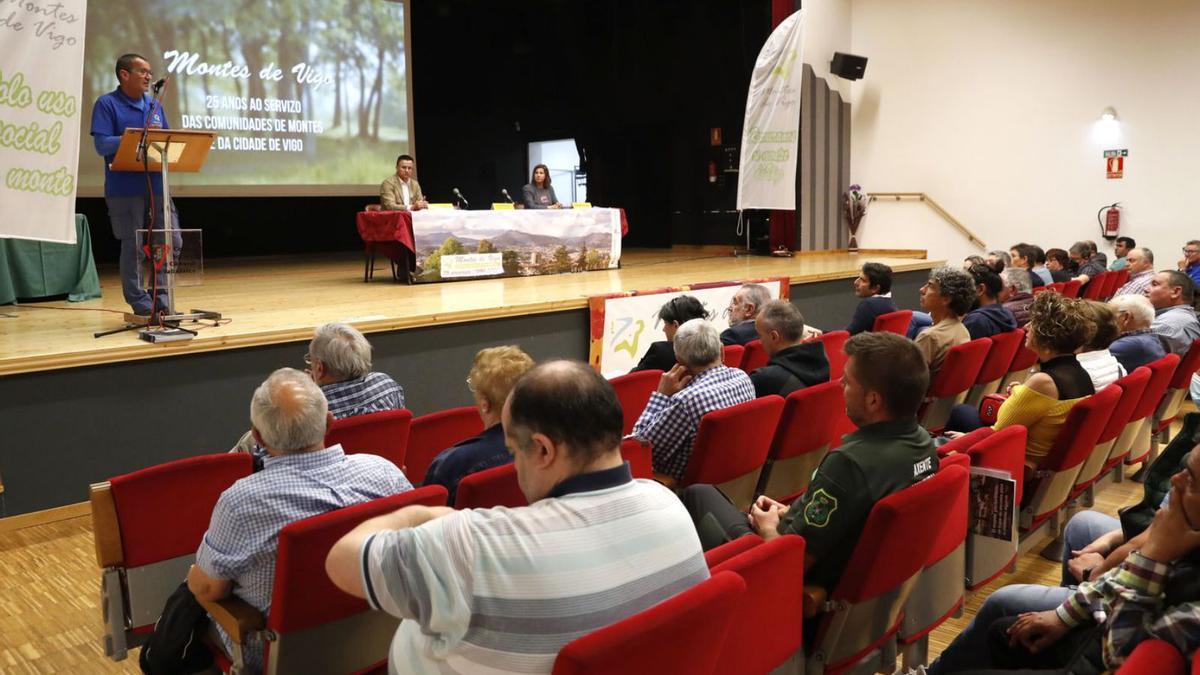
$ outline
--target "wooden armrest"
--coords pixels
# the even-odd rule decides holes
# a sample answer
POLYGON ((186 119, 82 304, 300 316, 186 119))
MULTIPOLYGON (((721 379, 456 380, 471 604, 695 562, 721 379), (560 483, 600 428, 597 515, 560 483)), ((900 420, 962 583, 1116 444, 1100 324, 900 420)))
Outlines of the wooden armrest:
POLYGON ((814 618, 823 611, 823 607, 827 599, 828 593, 824 588, 813 585, 806 585, 803 590, 804 594, 803 611, 803 615, 805 619, 809 619, 814 618))
POLYGON ((200 604, 208 613, 213 620, 223 628, 235 644, 244 645, 248 636, 253 633, 262 630, 265 626, 265 616, 257 609, 237 596, 230 596, 214 602, 197 599, 200 604))
POLYGON ((678 481, 672 477, 654 471, 652 475, 653 480, 659 482, 673 491, 678 489, 678 481))

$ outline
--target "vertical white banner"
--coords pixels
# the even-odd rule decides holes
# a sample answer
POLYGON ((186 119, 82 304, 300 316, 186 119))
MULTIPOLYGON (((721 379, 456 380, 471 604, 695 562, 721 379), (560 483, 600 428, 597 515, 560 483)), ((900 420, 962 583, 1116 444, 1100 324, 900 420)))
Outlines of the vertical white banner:
POLYGON ((741 148, 737 204, 738 210, 751 208, 793 210, 797 199, 795 190, 803 67, 801 61, 804 17, 804 10, 799 10, 780 23, 769 37, 759 54, 752 75, 748 93, 741 148))
POLYGON ((0 3, 0 236, 75 244, 76 238, 74 219, 79 144, 86 0, 19 0, 0 3))

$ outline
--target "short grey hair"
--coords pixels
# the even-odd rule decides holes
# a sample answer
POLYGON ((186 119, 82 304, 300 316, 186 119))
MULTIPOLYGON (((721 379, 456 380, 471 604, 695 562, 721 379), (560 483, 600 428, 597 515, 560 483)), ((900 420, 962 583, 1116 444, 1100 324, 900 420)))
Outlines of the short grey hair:
POLYGON ((710 323, 703 319, 692 319, 681 325, 677 331, 673 342, 674 350, 677 360, 684 365, 693 367, 706 366, 722 360, 723 354, 723 346, 716 328, 710 323))
POLYGON ((936 284, 942 296, 950 300, 948 308, 954 315, 960 317, 970 311, 976 299, 977 293, 974 278, 963 270, 947 267, 941 267, 931 270, 929 281, 936 284))
POLYGON ((265 446, 280 453, 294 453, 316 445, 322 445, 326 430, 328 407, 327 401, 322 391, 307 373, 291 368, 282 368, 275 371, 256 389, 252 398, 250 410, 251 421, 265 446))
POLYGON ((1145 260, 1145 262, 1152 265, 1154 262, 1154 255, 1151 249, 1143 246, 1137 248, 1141 253, 1145 260))
POLYGON ((798 308, 788 300, 780 299, 775 299, 767 302, 758 313, 757 318, 766 328, 778 331, 783 338, 791 343, 802 339, 805 326, 804 318, 798 308))
POLYGON ((1149 299, 1142 295, 1127 294, 1114 297, 1109 304, 1119 314, 1124 312, 1131 316, 1133 329, 1138 330, 1150 327, 1155 317, 1155 310, 1149 299))
POLYGON ((770 293, 767 288, 759 284, 743 284, 739 289, 744 292, 744 301, 754 304, 756 311, 761 309, 771 298, 770 293))
POLYGON ((1032 282, 1028 271, 1021 268, 1010 268, 1005 269, 1001 274, 1005 287, 1015 288, 1018 293, 1032 293, 1032 282))
POLYGON ((1082 257, 1089 257, 1093 250, 1087 241, 1077 241, 1069 247, 1069 252, 1078 254, 1082 257))
POLYGON ((1008 268, 1012 263, 1011 254, 1007 251, 999 250, 989 251, 988 256, 999 260, 1003 263, 1005 268, 1008 268))
POLYGON ((362 333, 352 326, 342 323, 327 323, 318 327, 310 344, 311 357, 318 360, 326 367, 332 377, 340 379, 354 379, 363 377, 370 372, 372 364, 372 348, 362 333))

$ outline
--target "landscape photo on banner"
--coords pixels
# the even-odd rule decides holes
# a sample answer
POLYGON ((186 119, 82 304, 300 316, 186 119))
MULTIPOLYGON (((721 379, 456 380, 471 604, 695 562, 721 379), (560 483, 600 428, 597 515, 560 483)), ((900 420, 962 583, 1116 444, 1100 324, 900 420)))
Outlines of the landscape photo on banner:
POLYGON ((801 93, 803 80, 802 47, 804 27, 804 10, 799 10, 779 24, 761 49, 752 72, 747 98, 739 164, 737 209, 769 209, 794 210, 796 205, 796 173, 798 158, 801 93))
POLYGON ((86 0, 25 0, 0 2, 0 237, 17 238, 74 244, 76 240, 75 209, 82 101, 80 96, 85 36, 86 0))
MULTIPOLYGON (((407 27, 408 3, 386 0, 212 0, 190 3, 167 0, 125 0, 115 7, 94 2, 88 24, 83 98, 88 111, 97 97, 115 89, 114 62, 123 52, 145 55, 156 78, 169 78, 160 95, 169 127, 217 132, 218 137, 201 172, 171 175, 173 192, 178 195, 249 195, 378 194, 380 182, 394 171, 397 155, 411 152, 410 81, 407 27)), ((103 164, 94 152, 84 152, 79 161, 80 194, 98 195, 103 186, 103 164)))

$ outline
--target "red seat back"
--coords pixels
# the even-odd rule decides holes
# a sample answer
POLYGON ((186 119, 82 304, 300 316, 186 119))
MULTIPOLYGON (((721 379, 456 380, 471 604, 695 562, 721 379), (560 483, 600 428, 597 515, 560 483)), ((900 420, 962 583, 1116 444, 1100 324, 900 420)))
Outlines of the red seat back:
MULTIPOLYGON (((1184 656, 1169 642, 1156 638, 1142 640, 1116 671, 1116 675, 1184 675, 1189 672, 1184 656)), ((1200 672, 1200 659, 1193 655, 1191 673, 1200 672)))
POLYGON ((824 344, 826 356, 828 360, 830 369, 830 379, 835 380, 841 378, 848 358, 844 351, 844 345, 851 335, 845 330, 826 332, 816 339, 824 344))
POLYGON ((1189 389, 1193 374, 1200 368, 1200 339, 1194 340, 1178 366, 1168 384, 1168 389, 1176 389, 1185 390, 1189 389))
POLYGON ((325 571, 325 560, 334 543, 363 521, 392 512, 408 505, 442 506, 446 505, 447 491, 443 486, 426 486, 394 495, 351 506, 308 518, 287 525, 279 533, 277 560, 271 607, 267 620, 267 628, 282 633, 305 630, 314 626, 332 622, 369 609, 366 601, 346 594, 333 585, 325 571))
POLYGON ((735 612, 715 672, 730 675, 767 673, 785 662, 802 648, 804 594, 803 590, 805 539, 796 535, 784 535, 741 553, 713 568, 714 574, 726 571, 737 573, 746 582, 746 592, 735 612))
POLYGON ((213 508, 220 495, 236 481, 252 473, 251 455, 239 453, 227 453, 185 458, 109 479, 120 530, 124 566, 131 568, 195 553, 209 524, 213 508))
POLYGON ((1119 388, 1107 387, 1076 404, 1071 410, 1066 421, 1059 431, 1046 456, 1039 465, 1039 470, 1058 472, 1065 471, 1082 463, 1093 450, 1099 436, 1103 431, 1122 393, 1119 388))
POLYGON ((837 422, 844 413, 844 402, 842 381, 838 380, 819 384, 792 392, 785 400, 770 448, 769 459, 781 460, 819 450, 829 445, 834 439, 837 422))
POLYGON ((1122 389, 1121 398, 1113 410, 1109 420, 1096 443, 1102 444, 1117 438, 1131 419, 1131 415, 1142 399, 1146 388, 1149 384, 1152 376, 1151 370, 1146 367, 1138 367, 1133 372, 1113 382, 1122 389))
POLYGON ((484 430, 482 421, 476 408, 472 406, 465 406, 428 414, 413 419, 410 428, 404 471, 407 478, 415 485, 424 483, 425 474, 433 459, 442 451, 462 441, 476 436, 484 430))
POLYGON ((488 508, 499 506, 514 508, 527 506, 528 502, 519 485, 515 464, 507 464, 465 476, 458 484, 454 506, 459 509, 488 508))
MULTIPOLYGON (((1010 373, 1029 369, 1038 363, 1038 359, 1037 354, 1022 343, 1014 356, 1013 362, 1009 369, 1010 373)), ((1024 337, 1024 329, 1017 329, 1021 331, 1024 337)))
POLYGON ((1082 288, 1082 298, 1089 300, 1100 300, 1110 275, 1108 272, 1103 272, 1089 279, 1088 283, 1082 288))
POLYGON ((954 396, 967 391, 974 385, 981 368, 991 348, 991 338, 980 338, 953 347, 949 350, 941 367, 934 376, 926 398, 939 399, 954 396))
POLYGON ((724 572, 638 613, 572 641, 561 649, 554 663, 553 675, 644 675, 675 672, 702 675, 713 673, 730 625, 747 585, 738 574, 724 572))
POLYGON ((946 443, 938 448, 939 457, 943 459, 952 453, 960 453, 965 455, 979 442, 991 436, 994 432, 991 427, 985 426, 965 434, 946 443))
POLYGON ((964 544, 967 534, 969 479, 970 462, 968 456, 957 455, 939 463, 938 474, 953 472, 955 477, 946 488, 954 494, 948 510, 944 512, 941 523, 925 563, 926 567, 932 566, 952 553, 964 544))
POLYGON ((1024 345, 1025 331, 1019 328, 1014 330, 994 335, 989 338, 992 342, 990 349, 982 364, 975 384, 987 384, 1001 379, 1009 372, 1018 352, 1024 345))
POLYGON ((384 411, 349 417, 334 421, 329 427, 325 436, 325 447, 340 444, 346 454, 366 453, 385 457, 401 469, 405 466, 406 452, 413 415, 409 409, 384 411))
POLYGON ((705 558, 706 564, 710 570, 714 567, 760 544, 764 543, 761 537, 756 534, 747 534, 705 552, 705 558))
POLYGON ((1027 427, 1017 425, 1005 428, 982 439, 973 445, 968 451, 972 466, 987 468, 1009 473, 1015 479, 1015 501, 1019 506, 1022 498, 1025 451, 1027 440, 1027 427))
POLYGON ((760 340, 756 339, 746 344, 742 362, 740 368, 748 374, 766 365, 769 361, 769 357, 760 340))
POLYGON ((876 317, 872 330, 876 332, 881 332, 885 331, 895 333, 901 335, 906 335, 911 321, 912 314, 912 310, 900 310, 883 314, 876 317))
POLYGON ((725 345, 723 348, 723 362, 725 366, 733 368, 740 368, 746 348, 742 345, 725 345))
POLYGON ((1121 276, 1119 272, 1113 271, 1106 273, 1104 286, 1100 292, 1102 300, 1106 301, 1111 298, 1119 286, 1121 276))
POLYGON ((703 416, 693 445, 693 450, 684 475, 682 485, 723 483, 762 467, 766 460, 784 403, 783 399, 775 394, 707 413, 703 416))
POLYGON ((1129 421, 1141 420, 1153 414, 1166 391, 1174 374, 1177 370, 1180 363, 1180 356, 1173 354, 1169 354, 1144 366, 1151 371, 1151 376, 1142 398, 1134 408, 1129 421))
POLYGON ((623 417, 622 435, 627 435, 631 433, 634 425, 645 408, 652 393, 656 390, 663 372, 654 368, 653 370, 638 371, 615 377, 608 381, 613 388, 621 405, 623 417))
POLYGON ((632 476, 636 478, 653 479, 652 450, 649 443, 641 439, 631 437, 622 440, 620 448, 623 459, 629 462, 632 476))
POLYGON ((1065 296, 1071 298, 1078 298, 1082 287, 1082 282, 1073 279, 1062 283, 1065 283, 1061 292, 1065 296))

